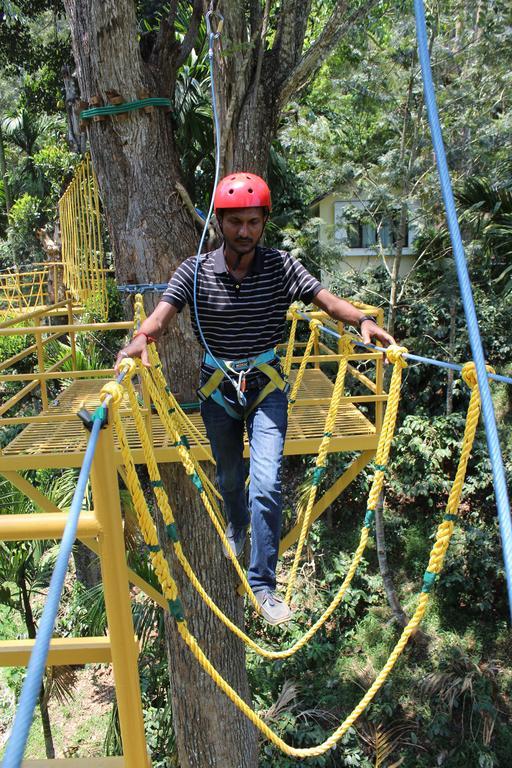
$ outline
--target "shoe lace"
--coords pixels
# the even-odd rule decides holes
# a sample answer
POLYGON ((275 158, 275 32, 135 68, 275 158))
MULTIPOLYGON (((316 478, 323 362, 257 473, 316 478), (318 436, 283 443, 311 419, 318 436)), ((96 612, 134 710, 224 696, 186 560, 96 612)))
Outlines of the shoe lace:
POLYGON ((266 594, 266 599, 268 602, 270 606, 275 606, 275 605, 283 603, 283 600, 276 593, 269 591, 266 594))

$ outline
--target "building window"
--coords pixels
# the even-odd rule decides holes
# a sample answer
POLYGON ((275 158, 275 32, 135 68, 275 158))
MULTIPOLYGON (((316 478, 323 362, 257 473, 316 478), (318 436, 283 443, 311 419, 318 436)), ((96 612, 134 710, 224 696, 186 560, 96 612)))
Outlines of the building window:
MULTIPOLYGON (((379 245, 386 249, 392 249, 396 244, 399 226, 399 220, 383 219, 378 227, 374 221, 368 221, 361 202, 356 206, 352 203, 335 203, 335 239, 340 242, 345 242, 350 249, 376 249, 379 245), (355 213, 353 208, 360 209, 360 214, 356 209, 355 213)), ((407 225, 405 235, 404 248, 408 248, 410 243, 409 225, 407 225)))

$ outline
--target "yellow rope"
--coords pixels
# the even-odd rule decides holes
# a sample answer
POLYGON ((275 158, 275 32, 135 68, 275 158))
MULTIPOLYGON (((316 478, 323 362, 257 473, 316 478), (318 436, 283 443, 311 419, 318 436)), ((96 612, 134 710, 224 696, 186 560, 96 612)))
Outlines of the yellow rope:
POLYGON ((317 341, 321 322, 314 319, 309 321, 310 334, 299 369, 298 369, 295 381, 289 398, 288 414, 289 416, 298 394, 305 370, 315 342, 317 341))
POLYGON ((293 305, 290 309, 292 315, 292 319, 288 341, 284 364, 283 365, 283 374, 288 378, 290 374, 295 343, 296 332, 299 316, 294 306, 293 305))
MULTIPOLYGON (((254 607, 259 611, 259 605, 238 560, 232 552, 225 537, 223 520, 220 510, 212 497, 212 490, 220 496, 181 440, 181 433, 190 425, 190 421, 182 411, 183 419, 182 424, 173 423, 173 419, 179 411, 179 406, 165 381, 156 349, 151 345, 149 349, 151 367, 149 371, 139 365, 141 377, 158 411, 167 432, 178 445, 180 458, 186 455, 187 459, 183 463, 188 474, 193 474, 186 462, 192 465, 206 488, 203 500, 207 511, 254 607), (165 397, 172 407, 166 408, 161 401, 165 397)), ((316 471, 319 477, 325 465, 340 400, 343 395, 347 361, 341 360, 331 402, 326 421, 324 435, 316 462, 316 471)), ((306 512, 303 517, 299 542, 291 572, 286 597, 286 601, 290 599, 301 554, 310 524, 310 519, 316 498, 318 481, 311 486, 306 512)), ((343 584, 333 601, 333 607, 329 606, 315 626, 315 633, 335 609, 343 597, 350 583, 351 579, 343 584)), ((319 321, 313 320, 310 324, 311 332, 302 367, 302 375, 298 376, 298 387, 320 325, 319 321)), ((141 321, 144 317, 143 298, 139 293, 136 298, 135 311, 136 328, 140 326, 141 321)), ((388 438, 388 455, 396 418, 400 386, 398 382, 397 394, 391 409, 387 409, 388 416, 394 413, 392 429, 388 438)), ((397 347, 397 369, 405 365, 400 353, 406 349, 397 347)), ((379 447, 386 437, 389 418, 384 420, 379 447)), ((349 355, 353 348, 348 340, 343 340, 345 355, 349 355)), ((389 356, 393 354, 394 347, 389 347, 389 356)), ((381 472, 379 491, 382 486, 383 476, 381 472)))
POLYGON ((346 356, 352 352, 352 345, 344 337, 340 342, 342 346, 342 353, 345 357, 339 362, 338 371, 326 420, 322 439, 316 459, 312 483, 309 491, 307 504, 303 517, 300 535, 288 581, 285 599, 287 603, 290 600, 304 544, 309 530, 312 511, 314 506, 321 477, 326 467, 327 455, 335 425, 341 399, 344 394, 344 387, 348 361, 346 356))
MULTIPOLYGON (((290 657, 306 644, 337 608, 344 596, 354 576, 368 541, 369 525, 364 525, 361 534, 361 539, 346 577, 334 599, 323 614, 299 641, 289 648, 281 651, 272 651, 258 645, 225 615, 205 591, 183 552, 181 545, 177 545, 177 531, 173 530, 173 542, 177 558, 194 587, 211 610, 227 627, 258 654, 269 659, 280 659, 290 657)), ((166 527, 175 526, 175 521, 166 492, 161 486, 161 478, 153 449, 131 380, 137 365, 130 358, 121 362, 120 368, 126 375, 123 383, 128 395, 135 423, 141 442, 149 474, 166 527)), ((131 455, 123 453, 123 459, 126 465, 133 462, 131 455)), ((140 494, 134 492, 132 495, 135 505, 140 498, 140 494)), ((120 444, 127 445, 127 440, 123 439, 120 444)))
MULTIPOLYGON (((453 529, 452 517, 456 515, 469 455, 474 439, 480 411, 480 399, 473 366, 466 366, 463 374, 465 380, 472 389, 459 465, 447 505, 445 520, 438 528, 423 586, 415 613, 405 628, 386 663, 370 688, 355 708, 327 740, 318 746, 310 748, 294 748, 284 742, 242 698, 237 694, 212 665, 187 627, 179 598, 177 586, 170 572, 169 566, 159 547, 156 530, 142 492, 119 413, 119 407, 122 396, 122 387, 114 383, 103 389, 101 397, 103 401, 107 394, 115 394, 113 405, 114 420, 123 457, 127 463, 126 470, 127 482, 134 499, 141 529, 150 549, 151 559, 171 611, 177 622, 178 631, 200 665, 227 696, 270 741, 287 755, 298 758, 322 755, 334 746, 354 723, 384 684, 411 636, 417 629, 426 611, 433 579, 440 572, 453 529), (145 509, 148 514, 141 514, 145 509)), ((387 460, 389 446, 385 446, 378 457, 387 460)), ((401 358, 401 350, 391 349, 391 357, 401 358)), ((390 400, 388 410, 391 404, 391 388, 397 398, 396 385, 390 388, 390 400)), ((374 485, 384 470, 377 469, 374 485)), ((402 367, 398 362, 393 373, 402 367)), ((389 424, 386 429, 386 436, 391 428, 389 424)))

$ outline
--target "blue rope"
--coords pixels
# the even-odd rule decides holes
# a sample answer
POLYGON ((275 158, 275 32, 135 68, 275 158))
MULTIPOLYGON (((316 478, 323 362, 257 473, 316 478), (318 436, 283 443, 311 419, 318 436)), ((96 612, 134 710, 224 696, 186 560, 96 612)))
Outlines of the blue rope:
MULTIPOLYGON (((445 368, 460 372, 462 371, 463 366, 459 364, 438 360, 433 358, 424 357, 408 353, 406 353, 402 356, 406 359, 433 365, 441 368, 445 368)), ((385 348, 369 343, 368 344, 355 340, 351 341, 355 345, 363 348, 385 353, 385 348)), ((512 385, 512 378, 497 374, 486 373, 489 378, 512 385)), ((329 327, 321 325, 319 330, 338 339, 342 338, 340 334, 329 327)), ((305 320, 309 321, 310 317, 306 314, 302 312, 296 313, 305 320)))
POLYGON ((54 571, 52 575, 47 597, 34 646, 30 659, 17 710, 11 735, 6 747, 2 768, 20 768, 36 704, 39 696, 47 658, 70 556, 76 537, 76 531, 96 446, 100 430, 104 422, 100 419, 95 419, 70 509, 54 571))
POLYGON ((510 611, 512 620, 512 523, 504 469, 493 406, 476 312, 456 211, 441 131, 431 71, 423 0, 414 0, 419 57, 422 71, 426 104, 446 214, 468 329, 472 355, 475 365, 482 403, 482 410, 493 476, 505 566, 510 611))
MULTIPOLYGON (((423 363, 430 364, 437 367, 450 369, 458 372, 462 371, 463 366, 459 364, 439 360, 432 358, 424 357, 409 353, 405 353, 403 356, 405 359, 423 363)), ((369 343, 367 344, 361 341, 353 340, 352 343, 357 346, 367 349, 371 349, 375 351, 385 353, 385 348, 369 343)), ((503 375, 487 373, 488 378, 508 384, 512 384, 512 378, 503 375)), ((321 325, 319 330, 338 339, 342 338, 340 334, 329 327, 321 325)), ((302 312, 296 313, 305 320, 308 321, 311 319, 308 315, 302 312)))
MULTIPOLYGON (((72 548, 76 538, 76 532, 100 430, 106 421, 108 398, 97 410, 93 417, 93 424, 85 455, 70 508, 57 559, 50 583, 47 596, 35 642, 28 666, 11 734, 6 747, 2 768, 18 768, 21 764, 40 691, 50 645, 72 548)), ((122 373, 116 378, 119 384, 127 373, 122 373)))

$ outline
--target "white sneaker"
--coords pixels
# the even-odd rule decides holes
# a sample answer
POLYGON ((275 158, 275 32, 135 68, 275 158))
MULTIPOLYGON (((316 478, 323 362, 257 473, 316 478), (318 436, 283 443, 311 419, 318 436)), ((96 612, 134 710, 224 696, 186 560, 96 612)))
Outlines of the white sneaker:
POLYGON ((260 614, 269 624, 276 625, 287 622, 292 618, 293 613, 287 603, 273 591, 269 589, 260 591, 254 593, 260 607, 260 614))

